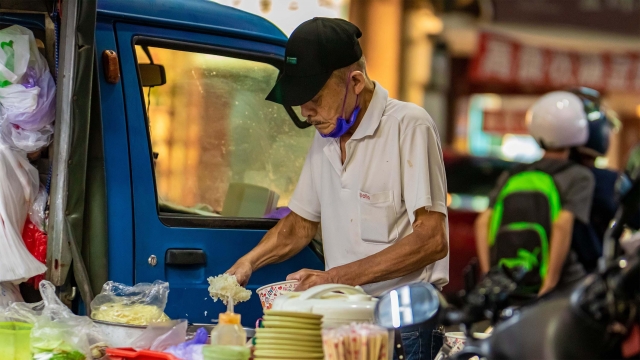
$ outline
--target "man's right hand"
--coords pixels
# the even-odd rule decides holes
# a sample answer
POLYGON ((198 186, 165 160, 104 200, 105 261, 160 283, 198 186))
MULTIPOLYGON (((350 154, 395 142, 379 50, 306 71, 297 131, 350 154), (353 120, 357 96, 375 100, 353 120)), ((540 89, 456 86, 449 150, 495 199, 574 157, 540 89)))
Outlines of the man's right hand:
POLYGON ((238 260, 225 274, 235 275, 238 282, 241 286, 246 287, 251 276, 253 271, 251 264, 243 260, 238 260))
POLYGON ((236 262, 226 273, 230 275, 235 275, 238 282, 241 286, 246 286, 253 272, 267 265, 284 261, 290 258, 298 253, 310 243, 312 238, 317 232, 319 223, 307 220, 292 212, 277 223, 276 226, 269 230, 257 246, 246 255, 236 262))

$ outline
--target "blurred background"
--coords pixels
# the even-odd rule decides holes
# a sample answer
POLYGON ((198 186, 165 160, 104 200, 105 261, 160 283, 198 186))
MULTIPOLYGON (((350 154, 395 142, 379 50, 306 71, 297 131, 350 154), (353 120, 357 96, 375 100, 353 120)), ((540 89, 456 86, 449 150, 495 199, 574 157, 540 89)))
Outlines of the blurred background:
MULTIPOLYGON (((533 139, 526 134, 525 113, 540 95, 553 90, 585 85, 601 91, 610 110, 619 121, 619 129, 613 136, 608 154, 597 161, 597 166, 619 170, 626 161, 627 153, 640 139, 640 0, 215 0, 224 5, 233 7, 267 18, 288 35, 301 23, 316 16, 344 18, 358 25, 364 34, 361 40, 370 76, 389 90, 390 96, 423 106, 436 122, 443 145, 448 182, 451 231, 451 268, 458 272, 474 257, 473 222, 476 216, 488 206, 488 194, 501 172, 521 162, 533 162, 543 154, 533 139)), ((314 133, 314 129, 298 130, 281 108, 263 100, 277 76, 277 69, 267 64, 200 53, 149 47, 148 55, 138 47, 138 60, 145 63, 149 54, 157 62, 175 64, 167 72, 167 85, 146 92, 152 147, 157 154, 156 177, 159 199, 169 208, 187 208, 215 215, 253 217, 252 213, 229 207, 251 191, 270 209, 286 207, 295 185, 314 133)), ((450 290, 462 288, 462 277, 452 274, 450 290)), ((261 217, 266 211, 262 204, 254 216, 261 217)))
POLYGON ((443 142, 456 153, 515 161, 529 162, 541 157, 541 151, 527 134, 523 115, 538 96, 548 91, 576 86, 587 86, 602 91, 610 109, 616 112, 623 130, 616 134, 609 154, 598 162, 599 166, 619 168, 632 144, 636 143, 640 134, 638 123, 640 112, 640 0, 306 0, 218 0, 217 2, 262 16, 271 21, 288 34, 299 24, 315 16, 341 17, 358 25, 364 34, 361 40, 371 77, 390 91, 390 96, 423 106, 437 123, 443 142))

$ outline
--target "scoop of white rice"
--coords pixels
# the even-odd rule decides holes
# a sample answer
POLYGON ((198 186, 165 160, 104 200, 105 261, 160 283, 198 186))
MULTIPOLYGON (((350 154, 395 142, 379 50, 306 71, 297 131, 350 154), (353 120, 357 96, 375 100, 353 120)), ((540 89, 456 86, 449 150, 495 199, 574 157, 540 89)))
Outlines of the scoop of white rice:
POLYGON ((234 305, 246 301, 250 299, 251 295, 251 291, 240 286, 235 275, 223 274, 215 277, 209 277, 208 281, 210 285, 208 289, 211 297, 215 302, 220 298, 226 306, 230 297, 234 305))

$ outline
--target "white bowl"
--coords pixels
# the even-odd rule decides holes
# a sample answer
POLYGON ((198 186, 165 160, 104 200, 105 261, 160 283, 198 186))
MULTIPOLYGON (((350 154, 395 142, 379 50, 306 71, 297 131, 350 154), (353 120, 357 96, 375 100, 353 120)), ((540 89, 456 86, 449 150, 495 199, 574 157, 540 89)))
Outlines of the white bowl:
POLYGON ((279 282, 263 286, 256 291, 260 298, 261 303, 264 310, 268 310, 272 308, 274 300, 283 293, 288 292, 294 291, 296 287, 299 282, 295 280, 287 281, 279 282))

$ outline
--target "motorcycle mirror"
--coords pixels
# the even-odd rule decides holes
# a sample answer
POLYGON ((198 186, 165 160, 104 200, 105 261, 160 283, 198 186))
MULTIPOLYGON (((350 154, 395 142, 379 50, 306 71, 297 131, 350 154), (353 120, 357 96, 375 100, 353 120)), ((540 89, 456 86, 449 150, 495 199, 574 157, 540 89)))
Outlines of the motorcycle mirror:
POLYGON ((400 287, 387 293, 380 298, 375 309, 375 319, 377 324, 382 327, 389 329, 394 329, 421 324, 437 316, 440 305, 440 294, 431 284, 425 283, 417 283, 400 287))

